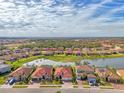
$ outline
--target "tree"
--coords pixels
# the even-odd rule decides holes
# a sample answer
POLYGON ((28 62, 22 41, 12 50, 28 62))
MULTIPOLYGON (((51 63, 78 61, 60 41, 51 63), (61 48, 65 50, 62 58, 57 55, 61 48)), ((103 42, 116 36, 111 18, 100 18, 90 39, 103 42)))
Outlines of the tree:
POLYGON ((56 93, 61 93, 61 91, 57 91, 56 93))

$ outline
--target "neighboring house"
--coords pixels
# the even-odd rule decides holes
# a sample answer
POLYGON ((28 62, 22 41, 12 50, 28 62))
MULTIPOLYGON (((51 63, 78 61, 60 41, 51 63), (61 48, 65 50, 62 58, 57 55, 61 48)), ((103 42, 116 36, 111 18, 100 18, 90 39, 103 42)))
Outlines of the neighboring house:
POLYGON ((52 78, 52 74, 53 68, 49 66, 44 66, 40 67, 36 68, 36 69, 32 75, 31 77, 33 81, 47 80, 51 80, 52 78))
POLYGON ((8 65, 4 64, 0 64, 0 74, 5 74, 3 73, 10 72, 11 71, 11 67, 8 65))
POLYGON ((82 51, 78 50, 77 51, 73 51, 73 54, 77 56, 81 56, 82 55, 82 51))
POLYGON ((88 79, 88 75, 93 74, 94 74, 94 68, 88 65, 83 65, 81 66, 76 66, 76 70, 77 80, 82 80, 85 78, 83 77, 87 77, 85 79, 88 79))
POLYGON ((66 48, 64 52, 66 55, 72 55, 73 54, 73 50, 70 48, 66 48))
POLYGON ((79 66, 76 66, 76 73, 83 73, 90 74, 94 73, 94 68, 89 65, 83 65, 79 66))
POLYGON ((95 71, 101 79, 107 79, 107 77, 111 74, 113 73, 107 68, 96 68, 95 71))
POLYGON ((54 55, 54 52, 49 50, 47 51, 42 51, 42 55, 48 56, 53 55, 54 55))
POLYGON ((15 78, 16 81, 22 81, 27 79, 31 73, 32 73, 33 69, 29 67, 21 67, 19 68, 14 71, 9 75, 11 78, 15 78))
POLYGON ((96 84, 96 76, 93 74, 89 74, 87 75, 87 79, 89 83, 90 84, 96 84))
POLYGON ((56 79, 60 79, 64 81, 72 81, 73 76, 72 75, 72 68, 70 67, 57 67, 54 74, 56 79))
POLYGON ((120 77, 119 75, 111 71, 110 69, 106 68, 96 68, 96 72, 101 79, 104 79, 109 82, 115 83, 119 83, 121 78, 120 77))
POLYGON ((124 79, 124 68, 122 69, 117 69, 117 74, 124 79))
POLYGON ((108 82, 115 83, 120 83, 121 78, 118 74, 114 73, 114 74, 109 75, 108 80, 108 82))

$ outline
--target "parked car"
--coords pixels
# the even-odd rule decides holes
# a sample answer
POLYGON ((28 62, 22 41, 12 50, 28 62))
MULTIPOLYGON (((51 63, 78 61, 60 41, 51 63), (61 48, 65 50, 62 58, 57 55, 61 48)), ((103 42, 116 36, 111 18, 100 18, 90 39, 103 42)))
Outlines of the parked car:
POLYGON ((16 81, 13 77, 12 79, 10 79, 8 83, 10 84, 8 85, 13 85, 16 81))

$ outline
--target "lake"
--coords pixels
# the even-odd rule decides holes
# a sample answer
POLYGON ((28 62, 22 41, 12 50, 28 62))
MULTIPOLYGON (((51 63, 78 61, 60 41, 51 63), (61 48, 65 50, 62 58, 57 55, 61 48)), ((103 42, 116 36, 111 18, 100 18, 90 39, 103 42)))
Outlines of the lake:
POLYGON ((115 68, 124 68, 124 58, 111 58, 107 59, 101 59, 87 60, 82 60, 81 63, 85 61, 89 62, 92 66, 93 65, 100 67, 111 66, 115 68))

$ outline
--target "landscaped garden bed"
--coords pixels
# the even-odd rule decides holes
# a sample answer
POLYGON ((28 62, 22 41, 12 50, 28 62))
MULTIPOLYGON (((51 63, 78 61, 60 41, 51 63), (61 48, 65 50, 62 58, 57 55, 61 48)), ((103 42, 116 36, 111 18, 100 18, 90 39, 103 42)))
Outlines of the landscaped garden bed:
POLYGON ((78 88, 78 85, 73 85, 73 88, 78 88))
POLYGON ((61 88, 63 86, 59 85, 41 85, 40 88, 61 88))
POLYGON ((82 84, 83 84, 83 88, 91 88, 91 87, 87 81, 83 81, 82 84))
POLYGON ((113 89, 113 87, 111 86, 100 86, 100 89, 113 89))
POLYGON ((13 88, 27 88, 29 86, 25 85, 14 85, 13 88))

